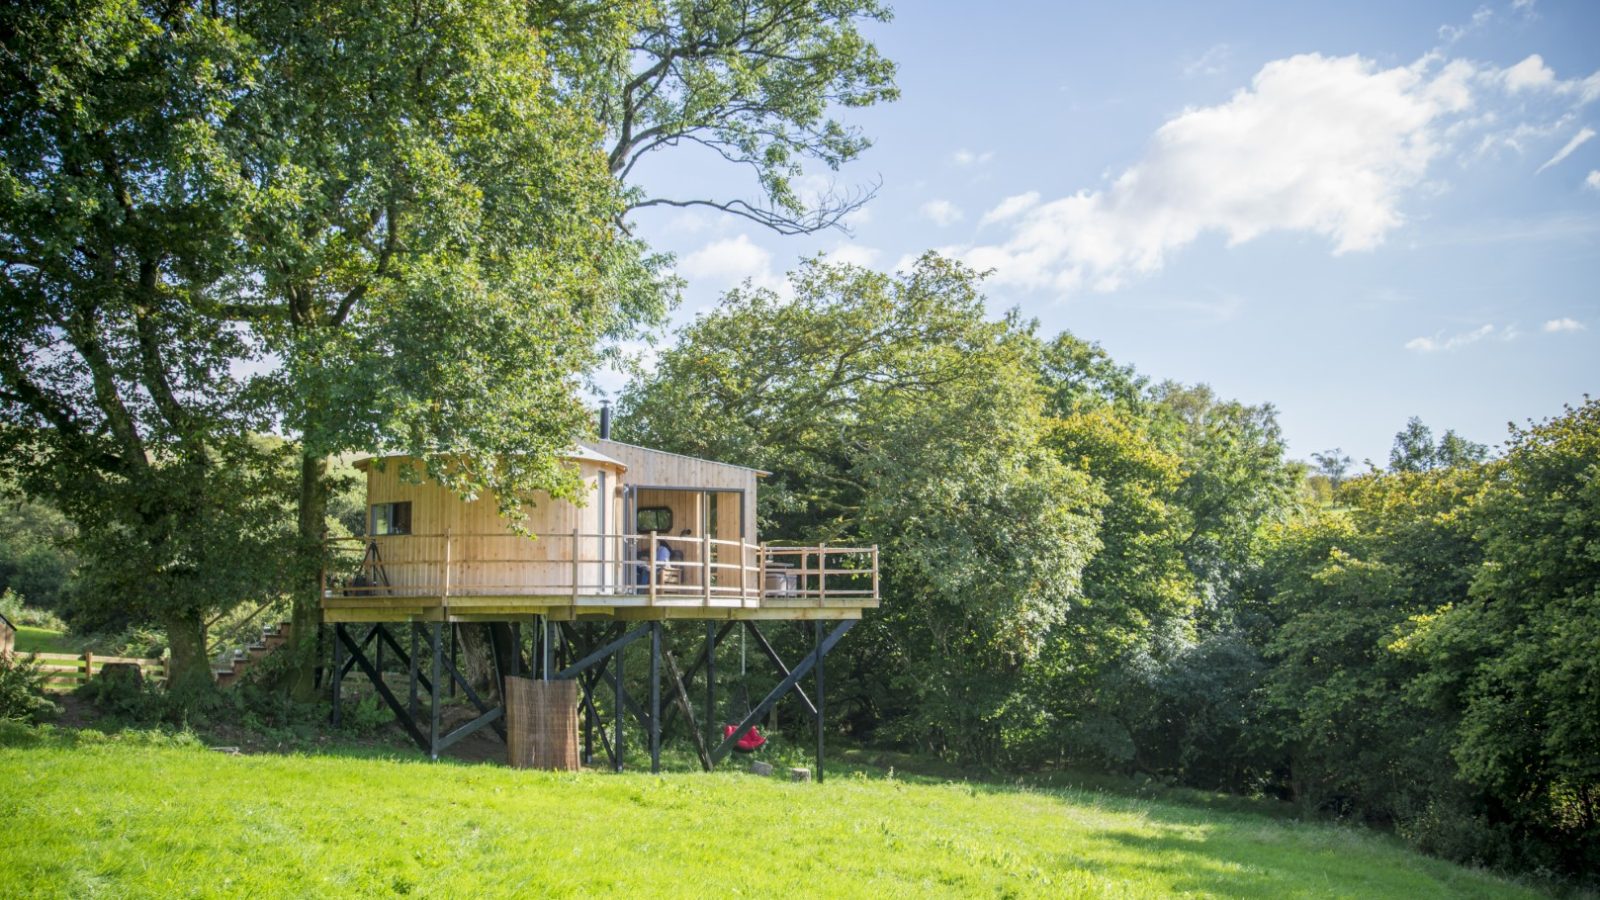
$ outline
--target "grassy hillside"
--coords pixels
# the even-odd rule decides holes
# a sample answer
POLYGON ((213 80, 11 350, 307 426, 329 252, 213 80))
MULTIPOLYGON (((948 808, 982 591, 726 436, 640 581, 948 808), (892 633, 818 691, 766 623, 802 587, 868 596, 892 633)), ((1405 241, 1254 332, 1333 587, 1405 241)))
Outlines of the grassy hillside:
POLYGON ((751 895, 905 896, 912 895, 1147 896, 1177 894, 1259 897, 1512 897, 1532 893, 1489 876, 1412 854, 1388 839, 1354 830, 1073 791, 1028 791, 998 786, 910 782, 857 772, 817 786, 738 774, 555 774, 511 771, 497 766, 326 756, 231 756, 169 740, 61 736, 12 728, 0 738, 0 896, 301 896, 417 894, 422 896, 751 895))

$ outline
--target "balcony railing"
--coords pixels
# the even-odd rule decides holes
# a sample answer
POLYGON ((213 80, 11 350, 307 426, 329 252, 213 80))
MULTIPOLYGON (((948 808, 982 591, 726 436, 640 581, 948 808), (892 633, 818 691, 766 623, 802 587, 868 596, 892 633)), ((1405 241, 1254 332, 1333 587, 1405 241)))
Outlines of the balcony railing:
POLYGON ((570 598, 573 605, 713 606, 721 607, 877 605, 879 576, 877 547, 797 546, 689 536, 602 534, 575 532, 527 535, 452 533, 330 538, 323 582, 324 598, 438 598, 447 605, 450 597, 570 598))

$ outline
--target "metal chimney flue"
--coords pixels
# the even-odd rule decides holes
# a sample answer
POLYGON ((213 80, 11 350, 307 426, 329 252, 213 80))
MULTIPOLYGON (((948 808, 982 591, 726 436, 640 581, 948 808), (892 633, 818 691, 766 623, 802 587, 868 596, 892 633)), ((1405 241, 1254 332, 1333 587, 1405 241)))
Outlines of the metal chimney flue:
POLYGON ((603 440, 611 440, 611 428, 612 414, 611 405, 609 400, 601 400, 599 419, 599 437, 603 440))

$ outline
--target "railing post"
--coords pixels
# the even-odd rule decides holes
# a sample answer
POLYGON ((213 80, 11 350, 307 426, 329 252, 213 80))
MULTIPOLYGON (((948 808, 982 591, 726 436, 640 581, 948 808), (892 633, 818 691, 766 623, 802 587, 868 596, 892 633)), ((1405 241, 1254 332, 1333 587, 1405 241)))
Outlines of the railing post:
POLYGON ((879 600, 879 552, 878 545, 873 545, 871 550, 872 562, 872 598, 875 603, 879 600))
POLYGON ((807 580, 809 575, 809 548, 800 548, 800 572, 798 586, 798 594, 803 597, 808 590, 807 580))
POLYGON ((659 582, 661 574, 656 568, 659 534, 653 530, 650 533, 650 541, 648 561, 646 570, 649 574, 649 606, 655 606, 657 599, 659 582))
POLYGON ((441 582, 441 599, 447 599, 449 595, 450 583, 451 551, 451 538, 450 529, 446 528, 444 534, 443 571, 441 582))
POLYGON ((767 542, 760 542, 757 546, 757 561, 758 577, 757 592, 758 608, 761 602, 765 598, 766 586, 767 542))
POLYGON ((572 535, 572 587, 573 605, 576 606, 579 593, 580 571, 580 565, 579 561, 581 544, 579 529, 574 528, 572 535))
POLYGON ((821 542, 818 548, 818 561, 819 565, 818 578, 818 608, 825 606, 826 590, 826 580, 828 568, 826 558, 826 542, 821 542))
POLYGON ((741 534, 739 542, 738 559, 738 586, 739 606, 743 606, 745 602, 747 578, 746 552, 747 547, 741 534))
POLYGON ((702 570, 703 592, 703 606, 709 607, 711 598, 711 584, 712 574, 711 559, 712 545, 709 533, 704 533, 702 537, 702 570))

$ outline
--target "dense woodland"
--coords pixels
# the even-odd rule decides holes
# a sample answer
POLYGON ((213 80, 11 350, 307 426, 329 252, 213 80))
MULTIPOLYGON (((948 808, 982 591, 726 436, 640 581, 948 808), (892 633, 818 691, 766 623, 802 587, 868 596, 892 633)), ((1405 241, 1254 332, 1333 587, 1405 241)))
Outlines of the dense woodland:
MULTIPOLYGON (((678 289, 668 263, 627 231, 626 213, 650 205, 707 205, 789 233, 829 228, 872 193, 805 199, 789 183, 807 164, 837 167, 868 146, 835 112, 894 99, 893 68, 856 29, 889 14, 875 2, 484 3, 457 4, 145 4, 17 5, 0 13, 0 460, 8 496, 0 513, 0 572, 9 605, 52 611, 78 632, 136 630, 171 649, 181 707, 205 706, 207 624, 228 611, 281 596, 302 626, 314 622, 321 533, 359 523, 359 491, 337 464, 343 453, 381 450, 456 461, 431 472, 461 491, 572 493, 558 452, 591 429, 584 379, 634 337, 658 329, 678 289), (707 147, 757 179, 752 199, 653 197, 629 179, 641 155, 707 147)), ((931 253, 899 274, 807 261, 792 276, 793 298, 745 286, 678 333, 621 397, 618 438, 770 470, 759 510, 765 534, 882 546, 884 599, 829 664, 837 729, 856 741, 1001 768, 1091 767, 1293 801, 1312 811, 1392 828, 1415 845, 1457 860, 1575 875, 1600 870, 1600 402, 1513 428, 1494 449, 1404 422, 1389 461, 1357 466, 1335 450, 1306 463, 1288 459, 1273 409, 1219 398, 1206 386, 1151 382, 1075 334, 1050 335, 985 303, 982 275, 931 253)), ((310 641, 274 690, 312 705, 310 641)))

